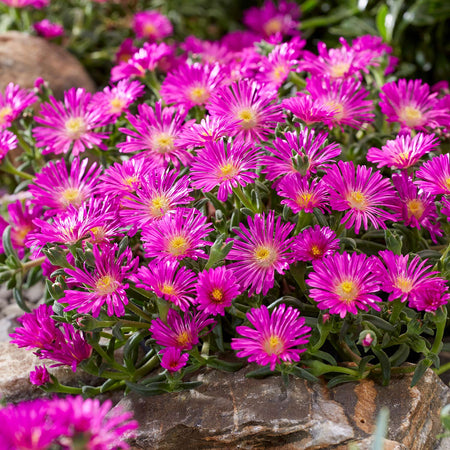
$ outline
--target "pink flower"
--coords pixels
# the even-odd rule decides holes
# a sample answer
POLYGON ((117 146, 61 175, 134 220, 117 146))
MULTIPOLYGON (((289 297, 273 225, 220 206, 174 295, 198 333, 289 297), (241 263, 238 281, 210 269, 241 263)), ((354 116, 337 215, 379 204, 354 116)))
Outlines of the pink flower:
POLYGON ((20 113, 26 108, 35 102, 36 102, 37 98, 35 94, 29 90, 23 89, 19 86, 11 82, 7 85, 3 95, 0 91, 0 130, 3 129, 8 128, 15 119, 19 117, 20 113))
POLYGON ((247 314, 247 318, 254 328, 243 326, 236 327, 237 333, 245 337, 233 338, 231 344, 231 348, 238 351, 237 357, 248 357, 248 362, 255 362, 260 365, 266 365, 270 364, 270 368, 273 372, 277 364, 298 362, 300 359, 300 354, 306 351, 306 348, 297 348, 300 346, 305 346, 309 341, 311 328, 305 325, 305 318, 299 317, 300 312, 290 306, 286 308, 286 304, 281 304, 273 310, 271 315, 266 306, 263 305, 259 308, 254 308, 247 314))
POLYGON ((50 376, 48 371, 44 364, 43 366, 35 366, 35 370, 30 372, 30 381, 33 385, 40 386, 50 382, 50 376))
POLYGON ((332 106, 333 102, 329 105, 326 103, 319 103, 315 101, 312 96, 299 91, 296 96, 284 99, 281 104, 286 109, 308 126, 318 122, 322 122, 329 127, 332 126, 332 122, 335 112, 338 113, 339 107, 332 106))
POLYGON ((16 8, 23 8, 29 6, 30 6, 37 9, 41 9, 49 5, 50 0, 1 0, 2 2, 3 3, 9 6, 16 8))
POLYGON ((161 366, 165 369, 172 373, 177 372, 183 368, 186 364, 189 358, 189 354, 185 353, 183 355, 179 348, 175 347, 168 347, 159 352, 162 356, 161 361, 161 366))
POLYGON ((143 11, 139 12, 134 15, 132 27, 138 38, 146 39, 151 42, 162 40, 164 38, 171 35, 173 31, 172 25, 168 18, 157 11, 150 10, 148 11, 143 11))
POLYGON ((450 294, 445 280, 438 278, 431 278, 428 282, 421 285, 415 289, 411 296, 408 306, 419 311, 434 312, 440 307, 448 304, 450 300, 450 294))
POLYGON ((267 216, 263 214, 256 214, 254 218, 248 217, 248 228, 241 223, 239 227, 239 231, 235 230, 237 237, 230 252, 227 257, 228 260, 237 261, 228 266, 234 273, 243 290, 249 288, 249 296, 254 293, 266 295, 270 288, 274 287, 275 279, 275 271, 283 275, 288 268, 293 258, 290 249, 292 239, 287 237, 294 227, 294 224, 282 224, 279 216, 275 223, 274 212, 270 211, 267 216))
POLYGON ((313 261, 313 270, 305 281, 310 288, 310 297, 318 303, 317 307, 321 310, 329 309, 330 314, 339 314, 342 319, 348 313, 357 314, 359 310, 367 311, 371 307, 376 310, 381 310, 377 303, 382 300, 373 294, 379 290, 380 280, 374 270, 374 262, 364 254, 348 254, 344 252, 343 254, 335 253, 320 260, 313 261))
POLYGON ((443 194, 450 195, 450 156, 448 153, 433 157, 430 161, 428 161, 416 172, 416 176, 418 179, 415 183, 426 192, 436 195, 443 194))
POLYGON ((322 259, 327 256, 333 254, 339 250, 339 239, 337 239, 335 232, 328 227, 321 227, 318 225, 306 229, 293 238, 292 250, 296 260, 307 261, 312 261, 322 259))
POLYGON ((64 27, 59 24, 50 22, 47 18, 33 24, 33 27, 37 34, 47 39, 52 39, 60 36, 64 34, 64 27))
POLYGON ((0 128, 0 165, 2 160, 5 157, 9 151, 14 150, 17 146, 17 138, 15 134, 7 130, 1 130, 0 128))

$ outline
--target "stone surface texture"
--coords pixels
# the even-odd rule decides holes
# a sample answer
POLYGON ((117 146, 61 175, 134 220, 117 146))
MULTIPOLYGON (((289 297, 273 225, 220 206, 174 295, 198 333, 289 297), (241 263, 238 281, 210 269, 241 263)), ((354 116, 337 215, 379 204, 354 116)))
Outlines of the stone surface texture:
POLYGON ((0 34, 0 91, 4 91, 7 84, 12 81, 24 88, 33 88, 36 78, 40 77, 47 81, 56 98, 63 98, 63 92, 73 87, 82 87, 89 91, 95 91, 95 86, 92 80, 78 60, 65 49, 42 38, 15 31, 9 31, 0 34))
POLYGON ((226 448, 247 449, 270 448, 282 450, 345 449, 370 449, 376 418, 381 407, 386 406, 390 409, 389 431, 385 444, 385 450, 430 450, 437 447, 436 435, 441 432, 439 413, 442 406, 449 402, 449 390, 430 369, 415 388, 410 388, 411 376, 407 375, 393 379, 388 387, 383 387, 370 380, 359 383, 348 383, 329 390, 321 384, 311 384, 296 378, 292 379, 287 389, 281 382, 281 377, 271 377, 261 380, 244 378, 248 368, 232 374, 211 370, 199 376, 204 384, 195 390, 150 397, 132 393, 119 402, 118 407, 133 411, 140 425, 137 437, 133 443, 134 449, 188 449, 207 449, 226 448))

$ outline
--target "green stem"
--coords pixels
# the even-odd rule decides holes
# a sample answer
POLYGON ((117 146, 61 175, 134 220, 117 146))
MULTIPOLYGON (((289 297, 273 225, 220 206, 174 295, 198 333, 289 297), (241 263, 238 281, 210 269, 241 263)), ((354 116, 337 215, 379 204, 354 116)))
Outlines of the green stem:
POLYGON ((3 161, 3 163, 0 167, 0 169, 7 173, 23 178, 23 179, 32 180, 34 179, 34 176, 30 174, 24 172, 15 168, 7 157, 5 157, 3 161))
POLYGON ((306 86, 306 81, 297 74, 294 72, 290 72, 289 75, 289 81, 296 85, 299 90, 303 90, 306 86))
POLYGON ((160 360, 158 355, 155 355, 141 367, 135 371, 133 375, 133 379, 135 380, 139 380, 153 369, 159 365, 160 360))
POLYGON ((130 310, 140 317, 144 319, 147 322, 151 323, 152 321, 152 317, 147 314, 142 310, 131 302, 129 302, 126 306, 126 308, 130 310))
POLYGON ((450 370, 450 362, 447 363, 439 367, 441 368, 438 369, 433 369, 436 374, 439 375, 440 375, 450 370))
MULTIPOLYGON (((96 351, 97 353, 101 355, 103 359, 109 363, 112 367, 120 372, 125 373, 127 374, 128 372, 124 367, 119 364, 105 352, 105 350, 96 342, 91 341, 90 344, 96 351)), ((104 371, 101 376, 106 376, 104 371)))
MULTIPOLYGON (((431 353, 438 354, 442 344, 442 340, 444 335, 446 323, 447 313, 447 308, 443 306, 442 311, 443 317, 442 317, 437 321, 436 326, 436 335, 431 349, 431 353)), ((439 314, 439 312, 436 313, 439 314)))
POLYGON ((157 305, 160 318, 166 325, 167 323, 167 318, 168 312, 170 308, 169 302, 163 299, 159 298, 157 298, 157 305))
POLYGON ((400 299, 397 299, 393 301, 393 302, 391 315, 389 320, 391 324, 396 324, 399 318, 399 316, 404 307, 404 303, 402 303, 400 299))
POLYGON ((130 327, 135 328, 143 328, 148 329, 150 325, 151 324, 146 322, 142 322, 127 320, 121 320, 123 319, 119 320, 119 321, 121 325, 130 327))
POLYGON ((246 196, 239 185, 238 186, 233 188, 233 191, 238 198, 245 207, 250 210, 254 213, 258 213, 259 212, 253 204, 246 196))

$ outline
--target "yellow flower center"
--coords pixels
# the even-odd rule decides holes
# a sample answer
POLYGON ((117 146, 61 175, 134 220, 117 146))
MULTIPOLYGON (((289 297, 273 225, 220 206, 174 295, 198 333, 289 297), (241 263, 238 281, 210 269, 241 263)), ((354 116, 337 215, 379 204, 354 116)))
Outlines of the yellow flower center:
POLYGON ((135 176, 131 176, 123 179, 123 184, 124 184, 131 187, 134 183, 138 182, 138 178, 135 176))
POLYGON ((175 236, 170 239, 168 245, 168 252, 175 256, 180 256, 186 253, 186 252, 190 247, 189 242, 182 236, 175 236))
POLYGON ((445 185, 448 191, 449 190, 450 192, 450 177, 445 180, 445 185))
POLYGON ((365 195, 359 191, 353 191, 347 196, 347 200, 351 208, 357 209, 363 211, 367 209, 367 199, 365 195))
POLYGON ((281 31, 283 25, 280 19, 278 18, 271 18, 267 23, 263 25, 264 32, 269 36, 281 31))
POLYGON ((256 116, 253 110, 247 108, 239 111, 237 115, 237 118, 241 120, 240 124, 242 128, 247 129, 251 129, 255 127, 257 125, 256 116))
POLYGON ((325 102, 325 105, 329 107, 333 110, 333 115, 336 120, 339 120, 343 118, 344 109, 343 105, 333 100, 328 100, 330 101, 325 102))
POLYGON ((276 67, 275 67, 272 73, 273 73, 273 77, 275 80, 276 81, 281 81, 286 76, 288 69, 285 65, 280 65, 276 67))
POLYGON ((189 97, 194 103, 199 104, 203 104, 209 99, 210 95, 210 94, 204 87, 198 86, 199 87, 194 87, 190 89, 189 93, 189 97))
POLYGON ((395 282, 395 287, 396 287, 402 291, 402 292, 407 293, 411 291, 413 286, 412 282, 410 279, 402 277, 403 276, 398 276, 395 282))
POLYGON ((417 219, 421 218, 423 214, 425 209, 424 205, 422 201, 418 199, 412 199, 407 203, 408 215, 408 219, 412 215, 417 219))
POLYGON ((105 275, 100 278, 97 281, 95 285, 96 290, 99 294, 104 295, 110 294, 114 292, 117 288, 119 284, 116 279, 115 279, 109 275, 105 275))
POLYGON ((330 67, 330 73, 333 78, 338 78, 342 77, 348 72, 350 65, 350 64, 345 62, 341 62, 341 63, 334 64, 334 65, 330 67))
POLYGON ((170 153, 174 148, 174 138, 170 134, 162 132, 154 137, 153 140, 153 146, 157 152, 163 154, 170 153))
POLYGON ((75 188, 68 188, 61 193, 62 201, 62 202, 64 206, 68 206, 70 204, 77 206, 80 206, 83 200, 83 197, 79 189, 75 188))
POLYGON ((151 216, 155 218, 159 218, 165 215, 170 208, 170 203, 167 197, 163 196, 155 196, 151 201, 150 208, 150 212, 151 216))
POLYGON ((30 225, 26 226, 22 226, 15 228, 14 227, 11 231, 11 237, 18 245, 22 246, 24 245, 24 241, 29 232, 34 228, 30 225))
POLYGON ((273 248, 265 246, 258 246, 254 252, 254 257, 257 263, 260 267, 267 268, 271 267, 276 262, 277 258, 277 252, 273 248))
POLYGON ((402 166, 406 163, 408 162, 410 155, 408 152, 401 152, 403 153, 399 153, 395 158, 395 162, 396 162, 398 166, 402 166))
POLYGON ((86 129, 86 125, 84 119, 81 117, 75 117, 68 119, 65 123, 65 127, 67 134, 72 140, 76 140, 78 139, 85 133, 86 129))
POLYGON ((147 37, 152 37, 156 35, 157 34, 157 30, 155 26, 151 23, 146 23, 143 28, 143 35, 147 37))
POLYGON ((190 334, 186 331, 184 331, 178 335, 176 339, 177 339, 177 341, 181 346, 185 346, 189 343, 191 342, 191 338, 190 334))
POLYGON ((117 114, 122 112, 123 111, 126 104, 126 103, 123 99, 116 97, 110 101, 110 112, 114 114, 117 114))
POLYGON ((99 227, 94 227, 90 229, 90 231, 93 235, 93 240, 97 242, 98 242, 102 241, 105 237, 106 236, 105 229, 103 226, 97 226, 99 227))
POLYGON ((310 251, 311 254, 316 257, 322 255, 323 251, 316 245, 312 245, 310 251))
POLYGON ((301 193, 303 194, 299 194, 296 198, 296 202, 299 207, 303 209, 304 209, 309 206, 310 202, 312 198, 313 197, 311 193, 301 193))
POLYGON ((219 168, 219 175, 222 181, 227 180, 233 179, 239 172, 238 168, 231 163, 227 163, 219 168))
POLYGON ((222 302, 224 297, 222 289, 214 288, 210 294, 210 300, 215 303, 220 303, 222 302))
POLYGON ((271 335, 263 344, 263 348, 265 352, 269 355, 273 354, 278 355, 283 352, 284 348, 284 343, 283 341, 280 337, 275 335, 271 335))
POLYGON ((167 284, 163 284, 162 289, 161 287, 161 292, 164 294, 169 295, 173 295, 173 294, 175 290, 173 286, 167 284))
POLYGON ((8 106, 4 106, 3 108, 0 108, 0 125, 2 125, 7 122, 7 117, 11 114, 12 110, 12 108, 8 106))
POLYGON ((340 300, 346 303, 350 303, 355 300, 358 294, 358 289, 354 282, 349 280, 346 280, 341 283, 337 286, 336 291, 337 294, 340 298, 340 300))
POLYGON ((402 122, 404 122, 408 127, 413 128, 417 126, 422 124, 423 118, 421 111, 419 109, 409 106, 405 106, 401 111, 399 115, 402 122))

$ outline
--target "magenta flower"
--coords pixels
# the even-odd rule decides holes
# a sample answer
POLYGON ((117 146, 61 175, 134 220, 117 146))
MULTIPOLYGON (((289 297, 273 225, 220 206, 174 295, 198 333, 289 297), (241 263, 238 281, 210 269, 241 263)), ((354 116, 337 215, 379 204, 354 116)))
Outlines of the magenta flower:
POLYGON ((46 216, 52 216, 66 211, 70 204, 77 209, 87 200, 91 198, 95 192, 98 179, 101 169, 95 162, 87 169, 89 160, 75 157, 71 165, 69 175, 64 159, 57 161, 50 161, 35 177, 29 188, 30 193, 34 196, 36 203, 49 208, 45 213, 46 216))
POLYGON ((419 311, 434 312, 440 307, 448 304, 450 300, 450 295, 445 280, 438 278, 431 278, 428 282, 419 286, 412 292, 408 306, 419 311))
POLYGON ((136 284, 136 286, 153 292, 159 297, 171 302, 183 311, 187 311, 194 302, 196 276, 195 272, 179 265, 178 261, 164 260, 166 261, 153 260, 148 267, 140 267, 137 273, 131 278, 136 284))
POLYGON ((55 322, 51 317, 54 313, 51 306, 43 304, 30 313, 26 313, 16 320, 21 323, 22 327, 17 327, 14 332, 10 334, 11 342, 21 348, 34 349, 38 349, 33 353, 41 359, 50 359, 57 362, 50 367, 65 365, 71 366, 74 373, 78 364, 82 361, 90 357, 92 349, 80 331, 76 331, 71 324, 65 323, 55 322))
POLYGON ((422 80, 409 80, 401 79, 396 82, 391 82, 384 85, 381 89, 380 98, 381 98, 380 107, 382 112, 386 115, 389 122, 399 122, 402 128, 426 131, 426 127, 433 129, 441 127, 448 127, 450 124, 450 114, 448 109, 439 107, 437 96, 438 92, 430 93, 430 86, 426 83, 422 83, 422 80))
POLYGON ((47 18, 33 24, 33 27, 37 34, 47 39, 52 39, 60 36, 64 34, 64 27, 59 24, 50 22, 47 18))
POLYGON ((183 355, 179 348, 173 347, 168 347, 159 352, 162 356, 161 361, 161 366, 165 369, 172 373, 177 372, 183 368, 186 365, 189 358, 189 354, 185 353, 183 355))
POLYGON ((19 86, 11 82, 7 85, 3 95, 0 91, 0 130, 3 129, 8 128, 15 119, 19 117, 20 113, 26 108, 35 102, 37 98, 35 94, 29 90, 23 89, 19 86))
POLYGON ((177 140, 182 131, 193 123, 193 121, 189 121, 182 125, 187 113, 182 110, 172 107, 163 108, 161 101, 156 102, 154 111, 148 104, 142 104, 138 105, 138 115, 134 116, 128 113, 126 117, 136 131, 130 130, 126 128, 119 128, 119 130, 127 135, 127 140, 117 145, 122 153, 139 152, 140 157, 148 158, 155 162, 159 166, 164 167, 171 161, 177 168, 180 164, 187 165, 192 157, 184 148, 177 144, 177 140))
POLYGON ((132 27, 138 38, 146 39, 151 42, 159 41, 172 34, 173 30, 172 24, 168 18, 157 11, 151 10, 138 12, 134 15, 132 27))
POLYGON ((72 152, 73 156, 96 146, 103 150, 107 149, 106 145, 101 142, 108 137, 108 133, 95 131, 105 124, 105 111, 91 108, 91 95, 82 88, 72 88, 64 94, 64 103, 57 100, 50 95, 50 103, 41 103, 40 116, 36 116, 35 120, 43 126, 33 128, 33 135, 36 140, 36 146, 42 148, 42 154, 54 153, 58 154, 72 152))
POLYGON ((174 347, 183 350, 190 350, 199 343, 200 334, 205 327, 215 323, 214 319, 210 318, 202 312, 200 312, 194 315, 192 312, 185 312, 183 318, 176 310, 169 309, 167 316, 167 325, 159 318, 153 320, 149 329, 157 344, 166 347, 174 347))
POLYGON ((277 6, 270 0, 266 0, 261 8, 253 7, 244 12, 244 17, 243 21, 245 25, 258 34, 265 38, 269 38, 274 36, 281 40, 282 36, 299 34, 298 28, 299 24, 298 19, 300 15, 300 10, 298 5, 294 2, 290 2, 283 0, 279 1, 277 6))
POLYGON ((318 102, 310 95, 298 91, 297 96, 284 99, 281 104, 286 109, 299 119, 309 126, 315 123, 322 122, 329 127, 332 126, 334 114, 338 112, 339 107, 335 107, 322 102, 318 102))
POLYGON ((84 290, 69 289, 65 291, 65 296, 57 301, 69 304, 64 308, 65 312, 76 309, 79 314, 92 313, 94 318, 99 316, 102 306, 107 304, 107 315, 121 317, 125 314, 125 307, 128 303, 128 298, 125 291, 130 285, 123 280, 136 272, 138 264, 138 257, 133 259, 131 250, 127 249, 118 256, 116 256, 118 248, 117 243, 109 247, 103 247, 100 252, 99 246, 93 245, 93 254, 96 266, 92 272, 84 265, 83 269, 78 268, 65 270, 68 275, 67 282, 71 283, 71 287, 79 287, 84 290))
POLYGON ((416 172, 416 176, 418 179, 415 183, 426 192, 436 195, 443 194, 450 194, 450 154, 444 154, 434 157, 429 161, 428 161, 416 172))
POLYGON ((166 170, 156 169, 147 174, 142 182, 141 188, 136 190, 134 194, 129 194, 121 200, 121 206, 120 215, 123 225, 132 225, 134 229, 141 229, 147 226, 156 220, 159 220, 176 209, 180 205, 186 204, 194 200, 189 194, 192 190, 189 186, 189 180, 188 176, 184 176, 178 179, 178 171, 174 170, 166 170))
POLYGON ((35 370, 30 372, 30 381, 33 385, 40 386, 50 382, 50 375, 45 365, 41 366, 35 366, 35 370))
POLYGON ((395 192, 388 179, 382 177, 381 172, 376 172, 372 173, 372 169, 365 166, 357 165, 355 174, 355 167, 353 162, 347 162, 339 161, 338 164, 329 169, 323 179, 323 182, 329 186, 330 202, 331 208, 336 211, 347 211, 342 219, 347 229, 355 227, 355 233, 358 234, 362 224, 367 231, 369 223, 375 228, 386 228, 384 220, 395 220, 394 216, 382 208, 392 207, 395 202, 396 197, 395 192))
POLYGON ((429 193, 419 191, 407 174, 404 171, 403 174, 392 174, 392 180, 394 185, 398 192, 398 200, 395 205, 391 206, 392 210, 396 213, 397 221, 403 220, 406 226, 411 226, 420 229, 423 227, 429 231, 433 242, 437 243, 436 236, 442 236, 442 231, 438 220, 439 218, 436 208, 435 201, 435 196, 429 193))
POLYGON ((285 132, 285 139, 277 138, 272 142, 274 147, 266 148, 274 155, 264 157, 262 163, 267 166, 262 171, 270 181, 278 177, 288 175, 289 180, 292 174, 300 174, 307 177, 316 172, 320 168, 326 168, 331 166, 335 158, 341 154, 341 149, 338 143, 327 144, 328 133, 320 132, 317 133, 312 129, 305 128, 297 133, 291 132, 285 132))
POLYGON ((291 176, 287 175, 278 181, 276 188, 278 195, 285 198, 280 203, 283 205, 287 205, 295 214, 305 210, 306 213, 312 213, 314 208, 318 208, 323 212, 328 211, 328 188, 321 180, 313 179, 309 182, 307 177, 303 177, 298 173, 291 176))
POLYGON ((92 109, 98 109, 111 116, 111 121, 114 122, 123 112, 127 111, 130 105, 139 97, 143 95, 145 87, 143 84, 138 81, 131 81, 127 79, 118 81, 117 86, 110 87, 108 86, 104 88, 102 92, 98 92, 92 97, 91 106, 92 109))
POLYGON ((254 181, 259 176, 255 173, 259 163, 260 153, 250 145, 242 142, 228 143, 224 141, 214 142, 206 143, 204 150, 202 150, 192 164, 190 173, 192 186, 205 192, 208 192, 219 186, 217 197, 219 201, 226 201, 232 192, 233 187, 244 186, 254 181))
POLYGON ((0 128, 0 165, 2 160, 5 157, 9 151, 14 150, 17 146, 17 138, 15 134, 7 130, 1 130, 1 125, 0 128))
POLYGON ((185 63, 179 67, 174 71, 169 73, 162 84, 160 92, 162 99, 168 104, 173 104, 179 107, 183 107, 188 110, 195 106, 201 106, 207 103, 211 95, 222 83, 224 79, 224 74, 221 65, 202 65, 198 62, 191 65, 185 63))
POLYGON ((236 327, 237 333, 245 337, 233 338, 231 344, 231 348, 238 351, 237 357, 248 357, 248 362, 255 362, 260 365, 264 366, 270 364, 270 368, 273 372, 277 364, 284 362, 291 363, 300 361, 300 354, 306 351, 306 348, 297 348, 300 346, 305 346, 309 341, 311 328, 305 325, 305 318, 299 317, 300 312, 290 306, 286 308, 286 304, 281 304, 273 310, 271 315, 266 306, 263 305, 259 308, 254 308, 247 314, 247 318, 254 327, 240 326, 236 327))
POLYGON ((333 126, 339 126, 343 128, 344 124, 356 129, 363 127, 365 123, 372 122, 375 116, 372 111, 373 109, 373 104, 371 100, 365 100, 369 93, 365 88, 361 86, 361 82, 353 78, 332 80, 313 77, 307 81, 306 90, 311 94, 312 100, 318 107, 326 106, 333 109, 332 122, 333 126))
POLYGON ((293 238, 292 251, 296 260, 307 261, 311 261, 323 259, 325 257, 333 254, 339 250, 339 240, 336 236, 336 233, 328 227, 323 227, 317 225, 306 229, 293 238))
POLYGON ((206 253, 200 248, 206 245, 211 245, 212 243, 203 239, 211 232, 213 228, 212 224, 206 222, 207 218, 196 209, 182 208, 177 208, 173 214, 167 215, 142 231, 142 239, 144 243, 145 256, 162 260, 166 259, 171 260, 181 260, 185 258, 190 258, 194 259, 203 258, 207 258, 206 253))
POLYGON ((239 120, 230 123, 229 120, 221 117, 213 117, 206 115, 199 124, 194 123, 190 127, 186 127, 180 135, 178 142, 179 146, 185 146, 189 148, 204 147, 207 143, 216 142, 227 136, 231 136, 239 122, 239 120))
POLYGON ((231 306, 232 302, 241 292, 233 271, 221 266, 222 267, 212 268, 199 273, 198 282, 196 287, 197 299, 196 297, 197 308, 207 314, 215 315, 219 314, 224 316, 226 308, 231 306))
POLYGON ((399 135, 393 140, 388 140, 384 146, 380 149, 373 147, 368 150, 367 156, 367 160, 378 164, 378 168, 385 166, 395 169, 406 169, 415 165, 420 159, 424 155, 434 150, 439 144, 438 139, 433 135, 428 135, 423 133, 419 133, 413 137, 409 135, 399 135))
POLYGON ((211 115, 221 117, 230 121, 240 121, 234 132, 238 137, 248 141, 263 140, 269 133, 273 132, 277 123, 282 121, 283 117, 280 106, 276 103, 277 99, 276 92, 271 91, 264 87, 260 87, 257 83, 245 80, 242 80, 229 86, 223 86, 216 91, 206 106, 211 115))
POLYGON ((371 307, 376 310, 381 310, 377 303, 382 300, 373 294, 379 290, 380 280, 374 269, 374 261, 365 254, 344 254, 335 253, 320 260, 313 261, 313 270, 305 281, 310 288, 310 297, 318 303, 317 307, 321 310, 329 309, 330 314, 339 314, 342 319, 348 313, 357 314, 359 310, 367 311, 371 307))
POLYGON ((410 260, 409 255, 397 255, 389 250, 379 251, 380 260, 377 260, 374 269, 375 273, 381 282, 381 289, 389 294, 388 300, 391 301, 398 299, 403 302, 411 299, 416 289, 422 286, 426 287, 431 280, 440 280, 443 284, 446 281, 441 278, 431 278, 439 272, 431 271, 432 265, 425 265, 427 260, 421 261, 418 255, 410 260))
POLYGON ((290 250, 292 238, 287 238, 295 224, 282 224, 279 216, 275 223, 274 212, 270 211, 267 216, 263 214, 256 214, 254 218, 248 217, 248 228, 241 223, 239 227, 239 231, 235 231, 238 238, 234 240, 233 247, 227 257, 228 260, 236 261, 227 267, 233 269, 239 284, 244 289, 250 288, 249 296, 254 293, 266 295, 270 288, 274 287, 275 277, 275 271, 283 275, 293 260, 290 250))
POLYGON ((1 0, 2 2, 3 3, 9 6, 16 8, 23 8, 29 6, 30 6, 37 9, 41 9, 49 5, 50 0, 1 0))

